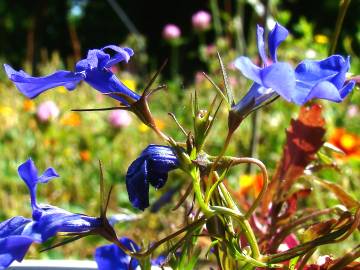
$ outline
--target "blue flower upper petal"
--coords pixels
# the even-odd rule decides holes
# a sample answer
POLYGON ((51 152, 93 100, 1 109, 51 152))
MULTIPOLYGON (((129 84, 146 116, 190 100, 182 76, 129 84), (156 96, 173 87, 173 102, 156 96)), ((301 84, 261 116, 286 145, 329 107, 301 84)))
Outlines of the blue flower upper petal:
POLYGON ((261 68, 260 68, 254 64, 252 62, 248 57, 240 56, 242 57, 237 58, 234 62, 235 67, 239 69, 245 77, 251 80, 252 80, 258 84, 262 84, 262 82, 260 74, 261 68))
POLYGON ((269 51, 271 58, 274 62, 277 62, 277 49, 280 44, 285 40, 288 35, 288 30, 284 27, 277 23, 276 23, 274 28, 270 31, 268 38, 268 41, 269 51))
POLYGON ((40 77, 33 77, 29 75, 23 71, 18 71, 14 70, 10 65, 4 64, 5 71, 10 80, 14 82, 16 86, 23 94, 29 98, 34 98, 43 92, 49 89, 59 86, 65 86, 69 90, 71 90, 86 76, 82 73, 76 73, 69 71, 57 71, 48 76, 40 77))
POLYGON ((107 63, 106 63, 105 67, 109 68, 110 67, 119 62, 125 61, 126 63, 131 59, 129 58, 135 54, 131 48, 122 48, 118 46, 114 45, 108 45, 101 49, 103 51, 107 49, 111 50, 115 52, 115 55, 111 57, 107 63))
POLYGON ((267 88, 271 88, 287 101, 291 101, 291 94, 296 85, 295 74, 290 64, 283 62, 277 62, 273 64, 262 69, 260 73, 262 80, 262 85, 267 88))
MULTIPOLYGON (((114 243, 109 245, 105 245, 97 248, 94 255, 99 270, 126 270, 130 269, 130 264, 132 268, 131 269, 135 269, 139 265, 137 260, 133 259, 117 246, 114 243)), ((123 236, 119 241, 129 249, 131 250, 135 249, 135 251, 139 251, 139 247, 131 240, 123 236)))
POLYGON ((133 163, 129 166, 126 178, 126 185, 130 201, 134 207, 143 210, 149 206, 149 183, 156 188, 161 188, 166 182, 169 171, 175 169, 179 166, 178 160, 171 147, 156 145, 149 145, 133 163))
POLYGON ((256 31, 257 43, 258 51, 263 63, 267 63, 266 51, 265 47, 264 36, 264 30, 262 26, 257 25, 257 33, 256 31))
POLYGON ((53 178, 55 177, 59 177, 59 176, 53 168, 49 168, 40 176, 38 176, 38 171, 34 163, 30 157, 29 159, 18 167, 18 172, 19 176, 23 179, 27 186, 29 190, 31 198, 31 205, 33 209, 37 208, 36 199, 36 193, 37 183, 45 183, 49 181, 53 178))

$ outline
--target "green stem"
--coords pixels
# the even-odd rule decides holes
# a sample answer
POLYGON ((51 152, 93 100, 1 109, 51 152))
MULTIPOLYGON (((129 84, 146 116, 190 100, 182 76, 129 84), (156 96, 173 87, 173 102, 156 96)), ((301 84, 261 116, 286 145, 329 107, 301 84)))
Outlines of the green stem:
POLYGON ((192 172, 190 173, 192 177, 193 181, 193 187, 195 195, 195 197, 203 213, 208 217, 209 217, 213 216, 215 212, 209 208, 208 204, 206 204, 203 197, 201 188, 200 183, 200 176, 198 168, 193 168, 192 172))
POLYGON ((336 48, 339 37, 344 19, 350 3, 352 1, 350 0, 341 0, 340 3, 340 8, 337 19, 336 23, 335 30, 331 45, 329 52, 329 55, 331 55, 335 53, 336 48))
POLYGON ((171 63, 170 67, 171 73, 172 78, 175 79, 178 75, 179 64, 179 60, 178 45, 176 44, 171 44, 171 63))
POLYGON ((217 0, 210 0, 210 6, 211 12, 213 16, 214 26, 216 36, 219 37, 221 36, 223 31, 221 23, 220 13, 217 0))
POLYGON ((214 211, 219 214, 228 215, 234 218, 239 224, 242 229, 251 249, 253 258, 257 259, 261 258, 261 256, 259 248, 256 239, 255 235, 249 223, 244 217, 242 214, 232 209, 226 208, 227 207, 215 206, 210 206, 210 209, 214 211))
POLYGON ((172 239, 185 232, 188 232, 194 230, 200 226, 202 226, 207 220, 207 218, 203 216, 187 226, 186 226, 179 230, 171 234, 166 237, 155 243, 149 248, 147 250, 138 252, 134 252, 128 248, 120 242, 116 240, 112 241, 112 242, 120 248, 127 254, 132 257, 134 257, 140 259, 148 257, 151 254, 160 246, 166 242, 167 242, 172 239))

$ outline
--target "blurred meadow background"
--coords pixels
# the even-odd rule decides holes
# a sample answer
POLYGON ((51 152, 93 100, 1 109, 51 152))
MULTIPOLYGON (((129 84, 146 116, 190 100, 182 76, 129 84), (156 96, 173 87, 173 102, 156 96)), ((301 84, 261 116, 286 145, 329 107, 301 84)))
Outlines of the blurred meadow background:
MULTIPOLYGON (((97 1, 84 0, 52 1, 43 0, 31 1, 1 0, 0 5, 0 61, 34 75, 45 75, 59 69, 72 70, 77 60, 85 57, 88 49, 114 44, 133 48, 136 54, 127 65, 121 64, 112 68, 123 83, 140 93, 151 76, 167 57, 169 62, 157 83, 167 84, 168 88, 152 96, 150 105, 159 126, 164 132, 179 140, 186 139, 166 112, 172 112, 187 130, 191 129, 190 96, 195 88, 205 109, 217 93, 201 73, 208 73, 220 85, 221 77, 216 51, 220 52, 229 74, 229 79, 238 101, 244 94, 250 84, 233 66, 234 59, 242 54, 257 59, 255 31, 257 23, 271 27, 276 20, 288 28, 291 34, 279 49, 279 58, 295 64, 304 59, 322 59, 328 56, 339 10, 339 0, 283 0, 265 1, 256 0, 146 1, 125 1, 119 0, 97 1), (197 25, 192 16, 202 9, 211 15, 210 25, 204 27, 197 25), (179 32, 165 32, 167 24, 174 24, 179 32)), ((113 100, 102 95, 84 83, 71 92, 62 87, 45 93, 35 100, 26 99, 6 77, 3 68, 0 72, 0 220, 16 215, 30 216, 31 211, 27 189, 17 174, 17 166, 31 156, 40 170, 53 166, 61 177, 38 189, 40 200, 76 212, 97 215, 99 207, 99 174, 98 159, 103 162, 106 186, 114 185, 109 208, 109 216, 123 214, 132 221, 121 221, 117 226, 120 235, 126 235, 140 243, 143 239, 159 239, 179 226, 182 220, 178 212, 171 212, 172 205, 168 204, 155 213, 148 210, 141 213, 130 206, 125 186, 125 176, 128 166, 149 143, 161 143, 150 129, 126 112, 73 112, 72 109, 109 107, 117 105, 113 100)), ((327 124, 326 140, 344 152, 339 154, 324 148, 318 156, 317 162, 327 165, 319 174, 325 179, 339 184, 356 198, 360 199, 360 90, 356 89, 342 104, 322 103, 327 124)), ((253 117, 248 118, 233 138, 227 153, 236 156, 255 156, 264 162, 271 174, 280 158, 285 140, 285 131, 292 117, 296 117, 300 108, 280 99, 253 117)), ((360 4, 353 0, 347 12, 335 53, 351 56, 351 75, 360 74, 360 4)), ((27 258, 92 258, 93 248, 99 244, 98 239, 91 237, 41 254, 34 244, 27 258)), ((231 172, 226 182, 239 199, 253 196, 256 192, 257 171, 245 166, 231 172)), ((219 114, 206 148, 207 153, 216 155, 219 151, 226 135, 227 116, 225 110, 219 114)), ((187 179, 180 172, 172 172, 165 188, 157 192, 151 188, 150 203, 154 203, 167 190, 176 189, 173 202, 177 201, 187 179)), ((312 185, 315 190, 305 206, 317 205, 321 208, 338 204, 337 200, 319 186, 312 185)), ((360 241, 359 232, 340 245, 321 247, 320 252, 336 254, 352 243, 360 241)), ((299 185, 310 185, 305 179, 299 185)))

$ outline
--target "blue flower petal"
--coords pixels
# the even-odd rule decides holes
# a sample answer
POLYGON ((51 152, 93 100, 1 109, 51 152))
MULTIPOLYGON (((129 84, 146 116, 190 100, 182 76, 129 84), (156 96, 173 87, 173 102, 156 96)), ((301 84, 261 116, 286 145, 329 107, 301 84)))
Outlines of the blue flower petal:
POLYGON ((261 69, 258 66, 254 65, 250 59, 246 57, 240 56, 242 57, 237 58, 234 62, 235 67, 240 70, 245 77, 259 84, 263 83, 261 81, 260 73, 261 69))
POLYGON ((14 235, 16 236, 10 236, 4 239, 0 239, 0 269, 6 269, 12 262, 16 260, 20 262, 21 261, 22 261, 26 254, 30 246, 33 242, 34 241, 31 237, 18 235, 14 235))
POLYGON ((267 62, 266 52, 265 48, 264 37, 264 30, 262 26, 257 25, 257 30, 256 34, 257 38, 257 44, 258 50, 260 57, 261 58, 263 63, 266 64, 267 62))
POLYGON ((355 86, 355 81, 351 81, 347 83, 340 91, 340 95, 343 100, 351 91, 352 91, 355 86))
POLYGON ((27 228, 27 234, 40 236, 41 241, 45 241, 51 237, 55 236, 58 232, 67 233, 79 233, 86 232, 101 226, 101 222, 100 218, 90 217, 85 215, 72 213, 60 208, 50 205, 40 204, 35 215, 34 213, 33 216, 34 222, 30 225, 32 226, 27 228))
MULTIPOLYGON (((139 265, 137 260, 133 259, 118 247, 114 243, 109 245, 105 245, 97 248, 94 255, 99 270, 122 270, 135 269, 139 265), (131 263, 131 268, 129 267, 131 263)), ((139 251, 138 246, 131 240, 127 238, 123 237, 119 241, 129 249, 131 250, 135 249, 135 251, 139 251)))
POLYGON ((101 49, 101 50, 105 50, 108 49, 113 50, 116 54, 106 63, 105 67, 109 68, 110 67, 119 62, 125 61, 127 64, 130 59, 130 57, 134 55, 134 53, 132 49, 130 48, 122 48, 118 46, 112 45, 108 45, 101 49))
POLYGON ((71 90, 75 87, 77 83, 84 79, 85 75, 82 73, 76 73, 68 71, 57 71, 50 75, 42 77, 33 77, 22 71, 18 71, 14 70, 10 65, 4 64, 5 69, 6 73, 10 80, 14 82, 19 91, 29 98, 34 98, 43 92, 51 88, 59 86, 64 86, 71 90))
POLYGON ((305 99, 305 102, 309 101, 309 100, 317 98, 318 99, 326 99, 335 102, 341 102, 342 100, 338 89, 331 83, 327 81, 323 81, 316 84, 316 85, 311 88, 311 90, 308 95, 305 99))
POLYGON ((24 226, 30 222, 31 222, 31 220, 27 218, 25 218, 21 216, 17 216, 7 220, 0 223, 0 239, 4 238, 10 235, 20 235, 22 232, 24 228, 24 226))
POLYGON ((50 167, 46 169, 42 175, 38 177, 37 182, 41 183, 45 183, 49 182, 52 179, 56 177, 60 177, 59 176, 55 170, 54 168, 50 167))
POLYGON ((31 205, 34 210, 37 206, 36 201, 36 190, 38 178, 38 171, 34 163, 30 157, 29 159, 18 167, 18 173, 19 175, 26 184, 29 190, 31 199, 31 205))
POLYGON ((295 74, 290 64, 282 62, 277 62, 261 70, 262 85, 267 88, 271 88, 287 101, 291 101, 291 94, 294 89, 296 85, 295 74))
MULTIPOLYGON (((109 93, 113 92, 120 93, 124 95, 128 96, 135 100, 139 100, 141 96, 134 92, 127 87, 110 71, 105 69, 101 70, 95 69, 91 69, 93 70, 88 70, 86 74, 87 76, 85 80, 87 83, 97 90, 103 93, 109 93)), ((121 102, 126 105, 129 105, 127 101, 123 98, 117 95, 110 95, 111 97, 121 102)))
POLYGON ((128 169, 126 176, 126 186, 130 202, 136 208, 143 210, 149 206, 149 183, 147 177, 148 172, 146 159, 144 157, 140 157, 132 163, 128 169))
POLYGON ((109 60, 110 60, 110 55, 106 53, 101 50, 95 49, 91 49, 93 50, 89 50, 87 54, 87 58, 81 60, 76 63, 76 69, 75 67, 76 72, 88 71, 89 70, 98 69, 100 70, 104 68, 109 60))
POLYGON ((34 163, 30 157, 26 162, 22 163, 18 168, 18 172, 19 176, 23 179, 27 186, 29 190, 31 198, 31 204, 33 209, 37 208, 36 199, 36 191, 37 183, 46 183, 52 179, 52 178, 59 177, 59 176, 53 168, 49 168, 40 176, 38 176, 38 171, 34 163))
POLYGON ((269 52, 272 60, 275 62, 277 62, 277 49, 280 44, 285 40, 288 35, 288 30, 284 27, 277 23, 276 23, 274 28, 270 31, 268 39, 269 52))
POLYGON ((6 269, 14 260, 21 261, 24 257, 30 246, 34 242, 34 238, 30 236, 26 236, 22 235, 24 228, 27 224, 31 223, 31 220, 20 216, 17 216, 10 219, 0 223, 0 269, 6 269))
POLYGON ((295 70, 297 80, 309 82, 316 83, 320 81, 326 80, 330 81, 336 78, 332 83, 336 85, 337 88, 344 83, 345 75, 349 68, 349 59, 345 60, 342 56, 338 55, 333 55, 325 59, 319 61, 309 60, 305 60, 298 64, 295 70))
POLYGON ((156 188, 161 188, 166 182, 169 171, 175 169, 180 165, 171 147, 156 145, 149 145, 133 163, 129 166, 126 178, 126 183, 129 199, 133 206, 139 209, 143 210, 149 206, 149 183, 156 188))

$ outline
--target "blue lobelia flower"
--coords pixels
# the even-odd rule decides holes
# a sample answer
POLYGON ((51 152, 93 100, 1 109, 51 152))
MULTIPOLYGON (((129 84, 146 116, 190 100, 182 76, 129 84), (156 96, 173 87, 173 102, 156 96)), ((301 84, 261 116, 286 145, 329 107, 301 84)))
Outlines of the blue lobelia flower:
MULTIPOLYGON (((94 255, 99 270, 121 270, 136 269, 140 265, 136 259, 132 259, 131 256, 127 255, 124 251, 114 244, 102 246, 97 248, 94 255)), ((129 249, 136 252, 140 250, 134 241, 123 236, 119 241, 119 242, 129 249)), ((165 256, 161 256, 151 261, 151 266, 160 266, 165 260, 165 256)))
POLYGON ((4 269, 10 265, 14 260, 21 261, 25 255, 28 249, 33 242, 41 243, 56 235, 57 232, 72 233, 85 233, 99 228, 102 224, 101 219, 80 214, 75 214, 54 206, 45 204, 38 204, 36 198, 37 183, 46 183, 58 175, 53 168, 48 168, 42 175, 38 175, 38 171, 33 161, 29 159, 18 167, 19 174, 26 184, 30 193, 32 212, 32 219, 28 219, 20 216, 14 217, 5 221, 0 224, 0 269, 4 269))
POLYGON ((33 221, 32 226, 29 226, 24 232, 26 233, 28 230, 30 235, 37 235, 41 241, 45 241, 49 238, 53 236, 58 232, 71 233, 79 233, 86 232, 101 226, 101 222, 100 218, 90 217, 85 215, 72 213, 58 207, 46 204, 38 204, 36 198, 37 183, 46 183, 58 175, 53 168, 48 168, 42 175, 38 176, 38 171, 34 163, 30 158, 25 163, 21 164, 18 169, 19 174, 26 184, 29 190, 31 199, 32 215, 33 221))
POLYGON ((140 97, 140 96, 128 88, 111 72, 110 67, 115 64, 123 61, 128 62, 130 58, 134 53, 132 49, 128 48, 122 48, 114 45, 110 45, 103 48, 90 50, 88 51, 87 58, 78 61, 75 68, 75 72, 62 70, 57 71, 50 75, 42 77, 33 77, 22 71, 16 71, 11 66, 4 64, 5 70, 9 79, 13 81, 17 87, 23 94, 29 98, 34 98, 46 90, 59 86, 63 86, 72 91, 80 81, 83 80, 97 90, 103 93, 109 93, 113 92, 118 93, 118 95, 114 94, 109 96, 121 102, 125 105, 129 105, 127 100, 120 96, 125 96, 132 100, 137 101, 140 97), (105 52, 107 50, 111 51, 115 54, 111 56, 111 55, 105 52))
POLYGON ((134 207, 143 210, 149 206, 149 184, 150 184, 157 189, 163 187, 167 180, 168 172, 179 167, 179 162, 171 147, 156 145, 149 145, 133 163, 129 166, 126 176, 126 186, 130 201, 134 207))
MULTIPOLYGON (((135 269, 139 264, 137 260, 132 258, 124 252, 124 251, 114 244, 105 245, 97 248, 94 255, 99 270, 122 270, 135 269)), ((118 240, 122 244, 130 250, 139 251, 138 246, 131 240, 125 237, 118 240)))
POLYGON ((260 105, 264 102, 278 95, 290 102, 301 105, 312 99, 318 98, 325 99, 336 102, 341 102, 352 89, 356 83, 352 82, 345 84, 345 75, 350 67, 349 58, 345 59, 339 55, 333 55, 326 59, 319 61, 306 60, 300 63, 294 70, 289 63, 277 61, 277 48, 286 38, 288 34, 288 30, 276 22, 275 26, 270 32, 268 38, 268 47, 270 59, 266 56, 266 52, 264 38, 264 31, 262 27, 257 26, 257 44, 260 57, 265 66, 259 67, 252 63, 249 58, 242 56, 235 60, 235 67, 239 69, 245 77, 254 81, 250 89, 240 102, 233 106, 234 111, 247 113, 260 105))

